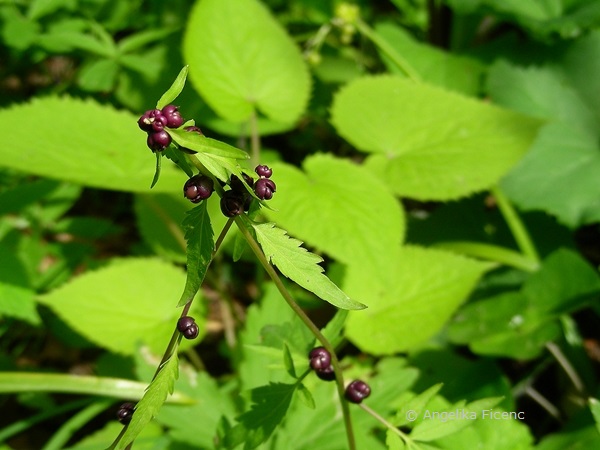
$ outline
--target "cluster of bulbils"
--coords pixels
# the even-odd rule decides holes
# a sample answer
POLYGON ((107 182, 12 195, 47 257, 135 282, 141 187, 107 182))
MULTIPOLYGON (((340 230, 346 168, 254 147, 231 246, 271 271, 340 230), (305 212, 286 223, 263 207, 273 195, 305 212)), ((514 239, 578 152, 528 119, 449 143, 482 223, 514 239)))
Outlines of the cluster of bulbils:
POLYGON ((161 109, 155 109, 146 111, 138 120, 138 125, 140 129, 148 133, 147 142, 148 147, 154 152, 158 152, 163 150, 171 144, 171 137, 164 128, 179 128, 184 122, 184 120, 179 112, 178 107, 172 105, 168 105, 161 109))
MULTIPOLYGON (((333 367, 331 363, 331 354, 323 347, 315 347, 309 354, 310 367, 314 370, 317 376, 321 379, 327 381, 331 381, 335 379, 335 375, 333 367)), ((345 396, 347 400, 353 403, 360 403, 371 394, 371 390, 368 384, 360 380, 355 380, 348 384, 345 390, 345 396)))
MULTIPOLYGON (((241 214, 249 209, 252 197, 247 191, 242 181, 237 176, 232 175, 229 183, 230 189, 224 192, 220 202, 221 210, 226 217, 233 217, 241 214)), ((259 165, 254 169, 260 178, 255 182, 248 174, 243 174, 244 180, 249 187, 253 189, 256 196, 262 200, 268 200, 272 198, 277 186, 270 178, 273 170, 265 165, 259 165)), ((188 179, 183 188, 184 197, 188 199, 193 203, 197 203, 210 197, 214 189, 214 183, 212 179, 206 175, 198 174, 188 179)))

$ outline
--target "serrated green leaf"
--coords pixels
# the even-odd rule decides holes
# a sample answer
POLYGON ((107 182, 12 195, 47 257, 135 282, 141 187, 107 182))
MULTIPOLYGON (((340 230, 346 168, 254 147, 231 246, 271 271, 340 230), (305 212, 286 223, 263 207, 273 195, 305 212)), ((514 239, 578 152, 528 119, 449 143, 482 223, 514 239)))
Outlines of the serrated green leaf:
POLYGON ((182 91, 185 85, 186 80, 188 73, 189 66, 185 65, 180 71, 178 75, 172 84, 169 88, 161 97, 158 101, 156 105, 156 109, 161 109, 166 106, 172 103, 179 95, 182 91))
POLYGON ((302 287, 312 292, 322 299, 342 309, 364 309, 364 305, 351 299, 323 274, 324 269, 317 264, 323 261, 321 257, 309 252, 301 246, 302 242, 287 235, 285 230, 278 228, 272 222, 262 224, 253 224, 257 239, 260 244, 267 259, 271 262, 286 276, 302 287))
POLYGON ((179 371, 177 352, 174 352, 172 356, 163 364, 156 376, 149 386, 142 399, 137 403, 134 413, 128 426, 124 434, 116 446, 116 450, 124 450, 129 444, 133 442, 143 429, 157 414, 169 395, 173 393, 175 380, 177 379, 179 371))
POLYGON ((596 176, 600 169, 600 149, 596 138, 567 125, 556 123, 544 126, 531 150, 501 183, 502 190, 516 205, 525 210, 543 210, 555 216, 562 223, 572 228, 600 220, 600 187, 596 181, 596 176), (570 186, 567 191, 563 186, 570 186))
MULTIPOLYGON (((37 392, 55 392, 73 394, 102 396, 133 400, 141 399, 148 385, 137 381, 119 378, 42 373, 1 372, 0 377, 0 393, 37 392)), ((176 391, 168 400, 172 404, 191 404, 196 403, 191 397, 176 391)))
POLYGON ((390 193, 384 183, 366 169, 349 161, 325 154, 316 154, 305 159, 303 163, 304 172, 293 166, 282 163, 272 163, 273 174, 272 178, 277 185, 277 191, 271 201, 274 211, 264 211, 267 217, 303 241, 343 263, 348 264, 358 261, 375 269, 386 269, 379 255, 395 251, 404 238, 405 216, 402 207, 390 193))
POLYGON ((511 65, 504 61, 499 61, 490 68, 487 83, 488 92, 494 101, 501 105, 529 115, 543 119, 557 121, 585 131, 592 136, 598 136, 598 117, 586 102, 568 81, 565 75, 558 69, 546 67, 532 67, 524 68, 511 65))
MULTIPOLYGON (((152 154, 145 144, 146 136, 137 126, 135 116, 125 111, 118 111, 109 106, 99 104, 92 99, 82 100, 65 97, 47 97, 33 100, 29 103, 14 106, 0 111, 0 120, 3 125, 5 139, 12 144, 0 147, 0 165, 51 178, 74 182, 85 186, 133 192, 146 192, 154 169, 151 162, 152 154), (31 128, 30 123, 37 123, 31 128)), ((163 168, 162 182, 155 187, 155 191, 170 192, 181 190, 181 172, 170 165, 163 168)))
POLYGON ((377 354, 395 353, 417 347, 438 332, 462 302, 466 299, 481 275, 493 265, 441 251, 410 246, 402 248, 398 254, 380 255, 383 261, 387 262, 387 272, 377 271, 359 263, 348 266, 343 286, 350 294, 364 300, 369 308, 362 312, 350 313, 346 326, 346 336, 362 350, 377 354))
POLYGON ((297 385, 293 384, 271 383, 269 385, 260 387, 252 390, 251 394, 252 402, 251 410, 243 414, 237 419, 240 423, 229 432, 236 436, 242 429, 245 442, 244 449, 252 449, 257 447, 268 439, 276 428, 281 422, 285 416, 290 405, 292 397, 297 385))
POLYGON ((367 159, 367 167, 387 183, 391 190, 398 195, 423 200, 450 200, 491 187, 515 164, 530 146, 542 121, 421 83, 417 84, 402 78, 393 76, 374 76, 359 79, 344 87, 335 97, 332 109, 332 121, 339 134, 361 151, 375 153, 367 159))
POLYGON ((294 362, 288 346, 288 345, 284 343, 283 352, 283 360, 285 368, 287 372, 290 376, 294 378, 298 378, 296 374, 296 371, 294 366, 294 362))
POLYGON ((213 231, 207 209, 207 204, 204 200, 200 205, 188 211, 186 217, 183 222, 183 227, 185 231, 185 238, 187 242, 187 277, 184 290, 177 306, 182 306, 192 300, 201 286, 212 258, 212 253, 214 249, 213 231))
POLYGON ((190 78, 195 87, 211 107, 221 116, 233 122, 246 122, 257 109, 272 120, 287 123, 296 121, 306 107, 310 88, 310 79, 306 65, 299 50, 281 26, 261 3, 255 0, 204 0, 195 4, 188 20, 183 51, 185 59, 192 67, 190 78))
MULTIPOLYGON (((140 342, 148 344, 152 350, 158 353, 163 351, 172 334, 179 312, 174 306, 174 301, 184 281, 184 275, 180 269, 157 259, 132 258, 113 261, 108 267, 80 275, 57 289, 38 297, 38 301, 49 307, 71 327, 85 337, 103 347, 122 354, 134 354, 140 342)), ((203 317, 196 317, 196 321, 203 331, 203 317)))
POLYGON ((208 153, 208 154, 224 158, 245 160, 249 158, 249 156, 245 151, 238 149, 223 142, 210 138, 204 136, 197 133, 185 131, 184 129, 167 129, 167 130, 175 142, 181 146, 200 153, 208 153))

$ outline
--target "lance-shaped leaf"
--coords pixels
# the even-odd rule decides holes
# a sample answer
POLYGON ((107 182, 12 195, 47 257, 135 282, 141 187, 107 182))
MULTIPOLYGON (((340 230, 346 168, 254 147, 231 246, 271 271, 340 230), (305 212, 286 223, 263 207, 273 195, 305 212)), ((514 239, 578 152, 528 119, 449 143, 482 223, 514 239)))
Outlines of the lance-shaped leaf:
POLYGON ((202 283, 211 260, 212 253, 214 248, 213 233, 209 215, 207 209, 207 202, 202 202, 200 205, 188 211, 186 217, 183 222, 183 226, 185 230, 185 238, 187 242, 187 277, 184 291, 180 299, 178 306, 182 306, 192 300, 202 283))
POLYGON ((188 72, 188 67, 186 64, 181 70, 177 77, 169 89, 163 94, 159 100, 156 105, 157 109, 161 109, 165 106, 169 104, 176 99, 184 88, 188 72))
POLYGON ((168 395, 173 393, 174 387, 174 383, 178 376, 178 361, 177 354, 175 351, 172 356, 163 364, 155 378, 149 386, 144 396, 137 405, 134 413, 126 431, 116 446, 116 450, 122 450, 132 443, 147 424, 157 415, 160 408, 165 402, 168 395))
POLYGON ((220 141, 206 137, 197 133, 187 131, 183 129, 166 129, 176 143, 181 146, 200 153, 208 153, 212 155, 228 158, 237 159, 248 159, 249 155, 245 152, 241 150, 220 141))
POLYGON ((267 259, 271 262, 286 276, 302 287, 312 292, 322 299, 341 309, 364 309, 365 305, 351 299, 332 282, 328 277, 323 274, 324 269, 318 264, 324 260, 319 256, 309 252, 301 246, 302 242, 287 235, 285 230, 278 228, 272 222, 262 224, 253 224, 257 239, 260 244, 267 259))

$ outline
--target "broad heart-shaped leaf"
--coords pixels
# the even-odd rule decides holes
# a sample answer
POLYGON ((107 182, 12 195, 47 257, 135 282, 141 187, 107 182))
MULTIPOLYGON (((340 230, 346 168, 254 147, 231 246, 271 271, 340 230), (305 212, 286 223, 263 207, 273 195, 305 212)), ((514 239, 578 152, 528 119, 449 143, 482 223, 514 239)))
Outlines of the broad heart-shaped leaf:
POLYGON ((395 250, 404 239, 405 221, 403 208, 378 178, 362 167, 349 161, 324 154, 316 154, 305 159, 303 163, 304 173, 296 167, 283 163, 272 163, 273 173, 272 179, 277 183, 277 192, 271 201, 274 211, 264 211, 268 218, 286 229, 294 236, 343 263, 351 264, 357 261, 384 270, 384 264, 379 256, 395 250))
POLYGON ((440 330, 460 304, 465 300, 479 278, 492 265, 441 251, 408 246, 393 254, 380 256, 388 263, 387 273, 377 272, 359 262, 348 266, 343 286, 349 294, 364 301, 369 309, 350 313, 346 327, 346 335, 359 349, 375 354, 389 354, 409 350, 422 344, 440 330))
MULTIPOLYGON (((91 187, 136 192, 147 192, 154 170, 154 156, 146 145, 146 135, 136 125, 137 118, 129 112, 116 110, 109 106, 101 105, 90 99, 82 100, 66 97, 48 97, 33 100, 29 103, 17 105, 0 111, 0 120, 6 145, 0 146, 0 165, 51 178, 69 181, 91 187)), ((164 192, 181 190, 181 173, 170 164, 164 165, 160 181, 154 190, 164 192)))
POLYGON ((221 117, 234 122, 247 121, 257 109, 270 119, 285 123, 295 122, 306 107, 310 89, 310 77, 305 63, 298 48, 265 7, 258 0, 203 0, 196 3, 190 14, 184 40, 184 58, 191 65, 190 80, 206 101, 221 117))
POLYGON ((300 286, 312 292, 322 299, 341 309, 364 309, 364 305, 351 299, 323 274, 324 269, 318 265, 323 260, 319 256, 309 252, 301 246, 302 242, 287 235, 285 230, 278 228, 272 223, 253 224, 257 239, 267 259, 275 265, 282 273, 300 286))
POLYGON ((513 202, 524 210, 543 210, 553 215, 563 224, 573 228, 600 220, 600 186, 596 179, 600 169, 600 147, 596 138, 569 125, 558 123, 545 125, 531 150, 522 160, 501 182, 502 189, 513 202))
MULTIPOLYGON (((386 22, 376 26, 376 31, 395 48, 398 53, 412 65, 424 81, 436 85, 472 96, 479 94, 481 88, 480 84, 484 69, 483 65, 475 60, 445 52, 431 45, 418 42, 415 38, 411 37, 410 33, 393 23, 386 22)), ((397 75, 403 75, 403 73, 384 53, 380 52, 382 58, 390 72, 397 75)))
POLYGON ((358 79, 345 87, 335 96, 332 112, 332 121, 339 133, 359 150, 376 154, 368 158, 367 167, 384 180, 396 194, 422 200, 446 200, 461 197, 494 185, 523 155, 535 136, 541 121, 422 83, 418 84, 396 76, 373 76, 358 79))
POLYGON ((149 386, 143 397, 137 404, 133 415, 131 421, 122 437, 116 446, 116 450, 124 450, 140 433, 143 429, 157 414, 169 395, 173 393, 175 381, 178 377, 179 370, 177 352, 175 351, 171 357, 163 364, 156 376, 149 386))
POLYGON ((192 300, 200 288, 212 258, 212 253, 214 249, 213 231, 207 209, 207 202, 203 201, 200 205, 188 211, 186 217, 183 222, 183 226, 186 232, 185 236, 187 243, 187 277, 184 291, 180 299, 178 306, 182 306, 192 300))
POLYGON ((234 448, 241 443, 245 441, 244 450, 252 449, 257 447, 269 438, 277 426, 284 418, 289 407, 294 392, 297 386, 296 384, 271 383, 271 384, 253 389, 251 395, 253 403, 251 410, 245 413, 237 419, 240 423, 233 428, 230 433, 232 433, 224 439, 229 444, 226 448, 234 448))
POLYGON ((184 88, 188 72, 188 67, 186 64, 181 70, 171 86, 161 97, 158 101, 156 107, 157 109, 161 109, 166 106, 173 102, 179 95, 184 88))
MULTIPOLYGON (((158 353, 164 351, 164 347, 172 334, 179 312, 175 307, 176 297, 185 281, 184 273, 173 266, 157 259, 132 258, 114 261, 107 267, 80 275, 57 289, 39 297, 38 301, 48 306, 72 328, 90 340, 107 349, 124 354, 133 354, 140 342, 148 344, 153 352, 158 353)), ((202 330, 202 317, 196 317, 196 321, 202 330)))
POLYGON ((487 81, 487 90, 494 101, 501 105, 535 117, 557 121, 585 131, 592 136, 599 136, 598 125, 599 116, 569 81, 559 68, 544 67, 528 68, 513 66, 504 61, 500 61, 491 66, 487 81))

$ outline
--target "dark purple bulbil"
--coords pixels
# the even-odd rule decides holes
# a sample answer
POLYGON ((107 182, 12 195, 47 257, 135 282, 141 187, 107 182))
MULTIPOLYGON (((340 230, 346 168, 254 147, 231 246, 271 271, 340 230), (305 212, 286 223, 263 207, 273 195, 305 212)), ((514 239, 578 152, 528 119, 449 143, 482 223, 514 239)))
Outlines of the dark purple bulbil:
POLYGON ((161 111, 162 115, 167 118, 167 126, 170 128, 178 128, 185 122, 181 115, 176 106, 172 105, 166 105, 161 111))
POLYGON ((199 334, 199 330, 198 326, 193 318, 189 316, 183 316, 178 320, 177 324, 177 328, 180 333, 188 340, 196 338, 199 334))
POLYGON ((316 347, 309 353, 310 365, 313 370, 318 371, 327 369, 331 364, 331 356, 329 352, 323 347, 316 347))
POLYGON ((256 183, 254 187, 254 191, 257 197, 262 200, 268 200, 272 198, 273 194, 276 190, 276 186, 274 182, 267 178, 260 178, 256 183))
POLYGON ((272 169, 265 165, 259 165, 255 168, 255 172, 261 177, 268 178, 270 178, 272 174, 272 169))
POLYGON ((224 193, 220 201, 220 205, 222 213, 227 217, 233 217, 242 214, 244 211, 246 202, 244 196, 237 192, 233 190, 229 190, 224 193))
POLYGON ((154 152, 158 152, 163 150, 171 144, 171 138, 164 128, 176 128, 182 125, 184 121, 179 112, 177 107, 173 105, 167 105, 161 110, 155 109, 146 111, 138 120, 138 125, 140 129, 148 133, 147 144, 150 149, 154 152))
POLYGON ((201 201, 210 197, 214 189, 214 183, 212 179, 204 175, 199 174, 187 180, 183 188, 184 197, 185 197, 194 203, 198 203, 201 201))
POLYGON ((163 150, 170 145, 171 141, 170 135, 164 130, 160 131, 154 132, 148 134, 147 143, 148 147, 154 152, 162 151, 163 150))
POLYGON ((354 380, 347 386, 345 392, 345 396, 347 400, 353 403, 360 403, 371 394, 371 390, 368 384, 363 381, 359 380, 354 380))

